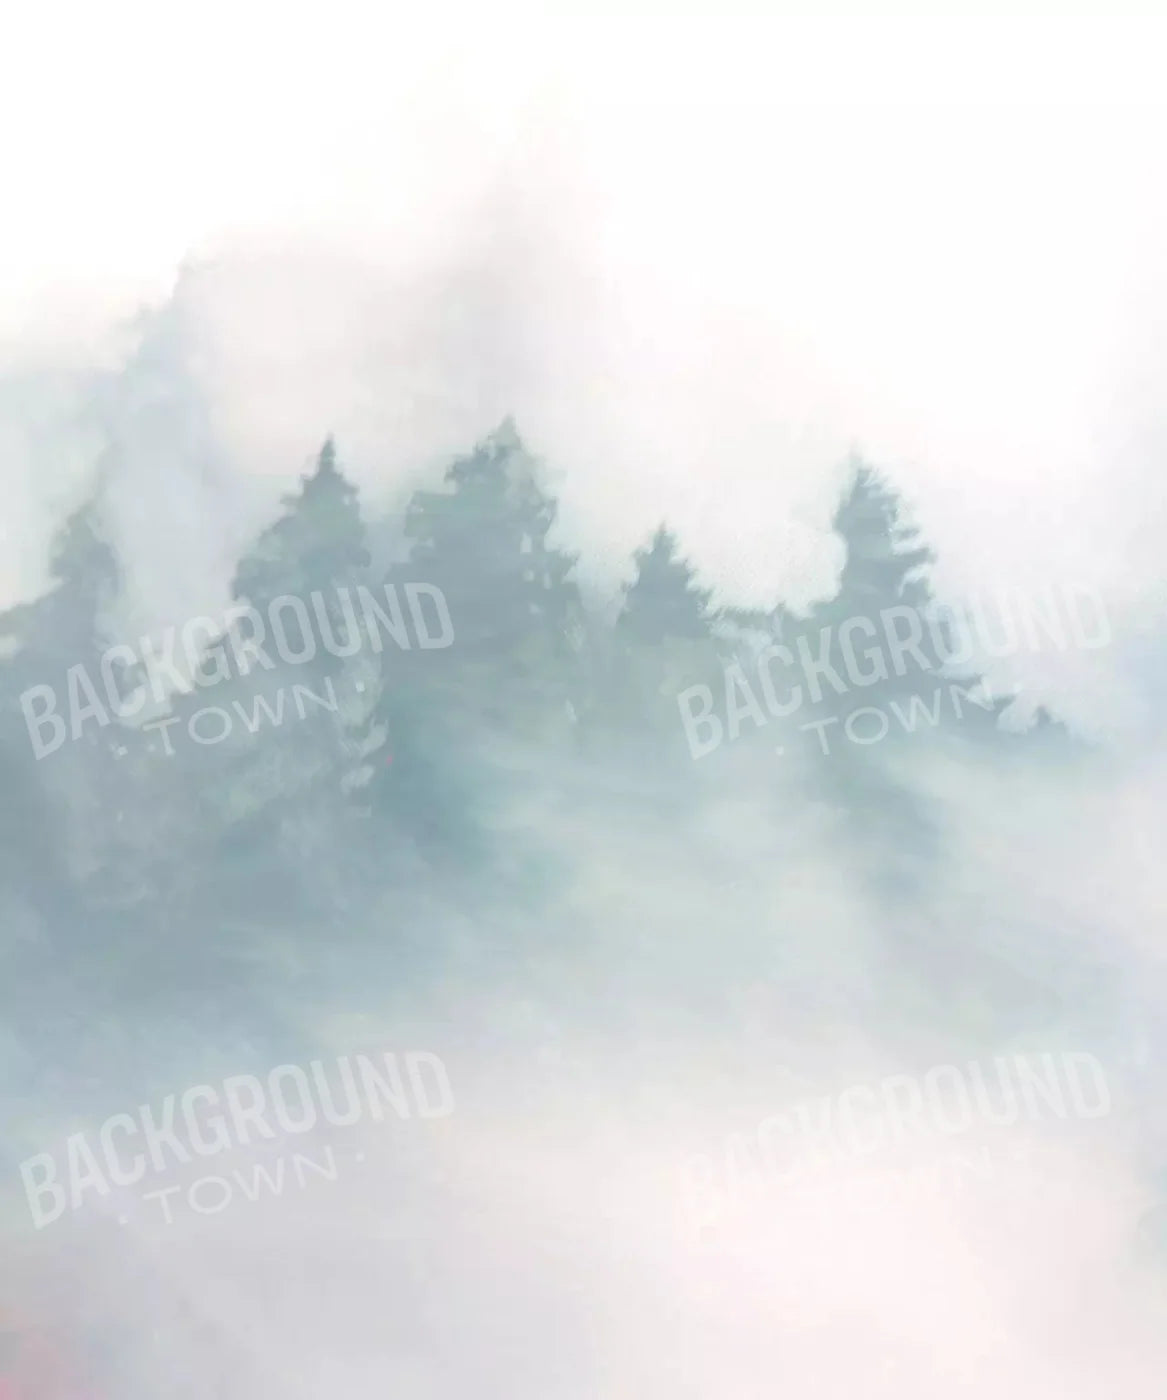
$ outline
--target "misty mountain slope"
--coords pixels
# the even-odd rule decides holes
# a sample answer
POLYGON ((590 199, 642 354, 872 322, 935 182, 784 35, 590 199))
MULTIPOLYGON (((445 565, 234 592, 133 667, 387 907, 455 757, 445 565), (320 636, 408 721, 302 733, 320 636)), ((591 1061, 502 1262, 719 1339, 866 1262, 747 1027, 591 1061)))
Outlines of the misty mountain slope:
MULTIPOLYGON (((283 977, 293 1002, 307 966, 335 940, 356 950, 374 910, 394 904, 397 879, 424 891, 430 879, 474 905, 555 922, 565 880, 595 890, 595 871, 567 834, 573 821, 588 841, 605 809, 625 810, 640 841, 659 824, 660 852, 648 862, 667 866, 683 831, 718 887, 716 823, 727 822, 750 851, 747 879, 808 789, 822 850, 846 843, 848 870, 872 885, 852 897, 892 901, 899 923, 923 922, 930 890, 946 867, 946 814, 926 790, 928 771, 984 773, 985 754, 1043 771, 1027 737, 1005 735, 993 722, 1002 704, 867 749, 852 742, 816 755, 810 738, 783 761, 770 742, 778 733, 747 689, 752 657, 716 630, 719 616, 685 564, 671 562, 667 532, 642 554, 623 609, 608 632, 591 618, 571 579, 572 557, 544 544, 556 513, 515 430, 508 426, 448 470, 444 491, 419 491, 407 517, 415 553, 389 571, 389 587, 436 586, 449 606, 455 645, 428 651, 387 649, 324 669, 283 668, 268 682, 361 685, 358 708, 246 733, 236 724, 229 743, 160 755, 137 728, 90 722, 84 741, 54 752, 29 777, 69 785, 41 790, 76 836, 64 889, 146 959, 189 961, 186 988, 206 985, 211 1010, 216 966, 233 981, 283 977), (733 670, 746 719, 721 749, 696 761, 687 755, 675 697, 688 686, 730 687, 733 670), (718 805, 741 803, 745 769, 753 795, 735 823, 718 805), (118 813, 112 826, 85 815, 85 803, 118 813), (318 920, 345 926, 321 937, 318 920)), ((235 599, 264 608, 278 595, 375 587, 357 498, 338 473, 329 447, 260 543, 264 583, 246 556, 237 571, 235 599)), ((900 545, 894 496, 861 468, 836 516, 847 559, 835 601, 803 620, 774 612, 777 636, 828 634, 846 615, 930 601, 917 572, 928 555, 900 545)), ((58 589, 10 620, 19 648, 7 664, 10 715, 26 678, 63 673, 87 647, 93 670, 105 638, 95 634, 110 606, 87 582, 78 540, 97 540, 87 505, 63 540, 58 589), (38 635, 52 645, 33 661, 38 635)), ((772 847, 777 886, 807 887, 806 860, 782 835, 772 847)), ((699 983, 709 975, 700 940, 722 942, 712 929, 671 961, 699 983)), ((221 701, 262 714, 246 678, 227 675, 221 701)), ((649 898, 640 936, 651 967, 660 913, 649 898)), ((886 706, 906 689, 895 676, 863 697, 886 706)), ((189 725, 198 692, 162 698, 189 725)), ((838 724, 851 697, 832 697, 816 722, 838 724)), ((399 945, 390 925, 386 947, 424 957, 405 925, 399 945)), ((796 935, 773 940, 785 950, 816 943, 795 918, 796 935)), ((17 762, 22 741, 19 709, 9 722, 9 748, 17 762)), ((753 937, 764 968, 770 941, 762 923, 753 937)), ((731 987, 739 976, 730 952, 719 971, 731 987)), ((597 865, 614 872, 628 855, 615 852, 597 865)), ((929 954, 918 946, 907 961, 922 967, 929 954)))
MULTIPOLYGON (((69 475, 41 572, 0 617, 0 767, 10 787, 3 832, 4 1044, 6 1297, 35 1289, 88 1339, 115 1337, 93 1373, 118 1396, 383 1394, 742 1398, 776 1387, 814 1395, 1152 1395, 1162 1368, 1162 1133, 1157 848, 1161 760, 1082 723, 1076 677, 1101 693, 1126 666, 1125 632, 1046 644, 1002 602, 987 628, 957 596, 909 464, 846 453, 837 431, 773 458, 807 478, 754 496, 683 478, 692 460, 765 465, 772 438, 752 419, 697 404, 707 345, 665 321, 666 363, 634 375, 625 339, 579 343, 600 369, 558 382, 535 289, 571 256, 566 243, 526 268, 518 207, 508 200, 468 250, 444 244, 386 285, 372 268, 311 253, 214 259, 182 270, 169 305, 143 319, 120 362, 27 405, 16 441, 26 466, 69 475), (392 1052, 435 1054, 451 1077, 453 1111, 241 1142, 174 1172, 176 1223, 136 1188, 87 1189, 65 1218, 34 1231, 19 1164, 140 1106, 276 1068, 392 1052), (773 1172, 765 1124, 786 1114, 841 1124, 840 1095, 1003 1060, 1091 1055, 1104 1073, 1107 1105, 862 1152, 809 1149, 788 1175, 773 1172), (202 1172, 233 1193, 221 1213, 189 1202, 202 1172), (641 415, 614 452, 613 392, 641 415), (296 1154, 329 1150, 340 1168, 297 1177, 296 1154), (733 520, 749 525, 751 569, 734 574, 733 520), (259 620, 266 661, 239 659, 259 620), (1032 681, 1051 655, 1063 690, 1032 681), (66 404, 85 430, 56 441, 66 404), (58 1281, 71 1268, 87 1281, 80 1299, 58 1281), (282 1176, 261 1201, 258 1166, 282 1176)), ((744 387, 715 365, 735 412, 766 388, 763 359, 744 387)), ((559 291, 619 306, 620 281, 589 291, 585 280, 559 291)), ((990 512, 1009 508, 959 481, 942 488, 990 512)), ((1128 669, 1140 697, 1155 667, 1141 652, 1128 669)), ((709 312, 728 337, 732 305, 709 312)))

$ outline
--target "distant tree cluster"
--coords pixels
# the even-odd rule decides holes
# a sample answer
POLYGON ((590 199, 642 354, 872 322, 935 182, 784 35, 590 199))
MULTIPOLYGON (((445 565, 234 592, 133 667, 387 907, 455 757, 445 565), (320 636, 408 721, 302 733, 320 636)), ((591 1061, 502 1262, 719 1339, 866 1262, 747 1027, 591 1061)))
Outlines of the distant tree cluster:
MULTIPOLYGON (((847 552, 837 595, 800 620, 778 598, 768 613, 717 606, 663 523, 637 554, 616 615, 588 603, 574 579, 576 559, 552 543, 558 505, 510 420, 409 501, 405 522, 408 558, 376 571, 357 492, 342 472, 332 441, 236 569, 233 596, 261 612, 282 596, 323 598, 328 628, 345 633, 344 598, 422 582, 442 592, 455 635, 448 647, 318 652, 309 663, 227 676, 211 690, 177 691, 168 700, 177 735, 207 703, 243 717, 219 743, 146 744, 134 722, 87 723, 80 737, 38 763, 32 754, 19 698, 26 689, 83 662, 95 675, 108 645, 101 623, 119 586, 118 562, 100 535, 99 501, 90 501, 63 526, 53 550, 51 590, 0 617, 0 760, 7 778, 1 850, 11 986, 22 972, 54 984, 63 1007, 119 1006, 137 990, 154 1005, 181 1004, 204 989, 240 988, 274 968, 294 982, 307 946, 337 944, 367 922, 370 902, 419 897, 419 890, 500 889, 500 898, 537 900, 546 871, 541 831, 498 819, 523 794, 552 791, 561 809, 586 800, 586 777, 602 766, 640 773, 682 803, 722 760, 690 757, 677 697, 698 684, 723 697, 728 667, 747 669, 757 649, 901 604, 927 605, 929 554, 904 526, 898 498, 873 470, 857 465, 834 520, 847 552), (293 684, 330 700, 298 715, 288 697, 293 684)), ((917 858, 929 824, 896 775, 902 739, 878 747, 844 743, 816 758, 818 794, 854 820, 879 826, 888 851, 910 836, 917 858)), ((959 729, 938 727, 910 736, 915 745, 1017 746, 998 726, 999 699, 959 729)), ((894 674, 859 697, 827 696, 816 715, 903 698, 911 683, 894 674)), ((735 754, 754 743, 759 765, 774 761, 775 734, 744 725, 735 754)))

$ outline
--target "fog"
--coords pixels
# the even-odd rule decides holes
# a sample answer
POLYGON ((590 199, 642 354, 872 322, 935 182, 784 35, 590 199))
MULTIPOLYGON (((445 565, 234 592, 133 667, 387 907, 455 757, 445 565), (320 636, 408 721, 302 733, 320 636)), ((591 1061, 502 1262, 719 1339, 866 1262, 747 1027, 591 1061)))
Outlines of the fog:
MULTIPOLYGON (((31 764, 17 698, 4 874, 9 960, 4 1306, 105 1341, 89 1382, 96 1395, 345 1396, 643 1396, 1152 1397, 1163 1369, 1161 1036, 1163 726, 1164 338, 1163 26, 1147 21, 565 18, 243 7, 160 14, 142 7, 23 16, 18 61, 0 99, 11 215, 0 235, 0 430, 7 492, 0 606, 35 603, 51 589, 54 532, 88 498, 122 575, 101 616, 104 640, 127 643, 229 608, 234 573, 332 435, 382 566, 404 555, 409 500, 511 417, 559 505, 550 543, 570 553, 592 628, 618 613, 640 549, 664 521, 716 605, 819 616, 843 585, 848 545, 832 526, 860 455, 880 470, 935 557, 930 585, 944 603, 1079 586, 1103 603, 1107 643, 975 657, 995 696, 1016 694, 1015 730, 1044 705, 1064 748, 932 740, 822 756, 770 732, 666 762, 649 733, 602 730, 580 751, 472 708, 497 678, 477 670, 416 781, 405 722, 388 744, 407 791, 383 826, 353 825, 326 796, 297 806, 296 730, 272 742, 271 847, 219 815, 242 768, 213 749, 127 762, 129 799, 73 745, 31 764), (141 1188, 93 1192, 41 1231, 30 1226, 21 1161, 53 1152, 67 1186, 65 1138, 171 1094, 286 1064, 386 1051, 436 1053, 450 1073, 452 1112, 317 1131, 263 1152, 337 1150, 340 1173, 217 1212, 142 1205, 141 1188), (853 1087, 1016 1055, 1090 1055, 1105 1075, 1107 1110, 907 1139, 757 1184, 761 1122, 853 1087), (117 905, 89 893, 123 855, 109 840, 186 873, 117 905), (493 855, 426 845, 436 809, 482 831, 493 855)), ((57 686, 81 652, 56 639, 14 675, 57 686)), ((671 691, 705 677, 695 653, 681 653, 671 691)), ((260 1159, 235 1140, 217 1176, 260 1159)))

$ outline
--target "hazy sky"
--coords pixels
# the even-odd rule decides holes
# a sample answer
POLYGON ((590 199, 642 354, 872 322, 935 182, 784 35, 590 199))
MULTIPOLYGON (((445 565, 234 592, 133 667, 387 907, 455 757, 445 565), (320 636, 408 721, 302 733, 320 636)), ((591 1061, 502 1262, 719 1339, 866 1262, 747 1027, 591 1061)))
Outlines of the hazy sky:
MULTIPOLYGON (((330 430, 367 495, 386 497, 513 411, 536 448, 561 472, 562 530, 600 586, 611 587, 662 514, 722 595, 755 602, 827 592, 839 553, 825 532, 845 453, 856 445, 892 472, 940 555, 943 590, 978 595, 998 585, 1080 581, 1104 588, 1116 611, 1153 594, 1165 514, 1158 470, 1166 212, 1160 79, 1166 29, 1161 21, 904 19, 543 21, 535 12, 431 17, 345 5, 306 10, 271 6, 40 8, 19 17, 0 86, 0 136, 8 197, 0 239, 0 354, 11 369, 114 362, 129 341, 106 334, 140 306, 165 300, 189 257, 170 339, 150 369, 210 415, 196 433, 182 412, 144 430, 140 366, 122 405, 123 469, 111 513, 144 626, 169 622, 221 594, 232 559, 330 430)), ((5 594, 42 587, 47 530, 95 454, 68 424, 69 389, 56 386, 1 416, 11 478, 5 594)), ((1095 719, 1119 702, 1105 687, 1084 702, 1081 676, 1057 684, 1095 719)))
MULTIPOLYGON (((828 532, 846 455, 856 445, 890 473, 940 557, 938 585, 950 595, 1074 581, 1101 588, 1112 607, 1111 649, 1021 659, 1021 677, 1074 720, 1128 737, 1151 719, 1136 630, 1161 618, 1167 207, 1161 94, 1167 24, 1159 21, 694 20, 545 23, 533 9, 427 15, 376 6, 26 6, 6 23, 0 80, 0 442, 6 511, 0 525, 0 607, 43 586, 51 530, 102 461, 86 370, 112 370, 99 398, 117 448, 107 459, 106 519, 128 574, 123 636, 211 611, 223 602, 233 563, 330 431, 370 506, 391 506, 414 480, 511 414, 556 474, 563 533, 590 584, 611 590, 662 516, 721 597, 761 603, 829 591, 841 551, 828 532), (139 342, 130 322, 141 308, 166 308, 139 342)), ((706 1254, 678 1242, 666 1180, 694 1142, 645 1098, 624 1109, 626 1084, 773 1106, 775 1061, 798 1033, 799 987, 887 992, 871 1013, 898 1045, 897 978, 916 988, 914 958, 1016 947, 1021 985, 1035 987, 1032 1037, 1076 971, 1079 946, 1100 947, 1149 1004, 1161 955, 1163 756, 1148 743, 1092 776, 926 760, 907 777, 939 822, 937 870, 924 905, 873 897, 865 863, 884 850, 881 812, 847 830, 791 765, 765 770, 744 747, 701 803, 647 822, 602 764, 592 804, 536 794, 525 822, 573 873, 546 923, 524 939, 538 977, 499 960, 497 985, 458 996, 458 967, 431 1014, 505 1045, 525 988, 564 984, 564 1008, 596 1031, 595 1104, 566 1084, 558 1138, 484 1057, 482 1114, 460 1117, 446 1154, 473 1187, 463 1216, 436 1191, 434 1331, 423 1333, 354 1250, 336 1292, 396 1354, 411 1394, 481 1393, 483 1357, 560 1348, 541 1308, 552 1284, 610 1376, 567 1378, 558 1394, 750 1396, 780 1375, 823 1395, 935 1396, 951 1358, 969 1361, 961 1393, 1023 1397, 1158 1394, 1162 1327, 1124 1252, 1143 1203, 1122 1120, 1058 1171, 1080 1182, 1073 1223, 1041 1180, 1015 1215, 961 1200, 808 1223, 789 1200, 731 1224, 706 1254), (679 1048, 654 1030, 652 1011, 771 947, 784 983, 740 1035, 746 1071, 713 1038, 679 1048), (638 1014, 603 1059, 612 992, 638 1014), (867 1373, 875 1343, 906 1360, 907 1380, 867 1373), (596 1242, 618 1240, 622 1281, 614 1288, 596 1242), (412 1357, 437 1335, 447 1355, 412 1357)), ((417 947, 476 936, 428 904, 402 918, 395 891, 376 945, 415 919, 417 947)), ((386 1370, 338 1345, 327 1393, 385 1394, 386 1370)), ((246 1273, 248 1248, 279 1260, 257 1215, 219 1237, 223 1278, 246 1273)), ((272 1353, 313 1349, 298 1323, 318 1308, 316 1272, 272 1325, 272 1353)), ((279 1216, 280 1238, 309 1232, 302 1213, 279 1216)), ((324 1219, 335 1232, 349 1197, 337 1191, 324 1219)), ((507 1394, 548 1393, 506 1374, 507 1394)))

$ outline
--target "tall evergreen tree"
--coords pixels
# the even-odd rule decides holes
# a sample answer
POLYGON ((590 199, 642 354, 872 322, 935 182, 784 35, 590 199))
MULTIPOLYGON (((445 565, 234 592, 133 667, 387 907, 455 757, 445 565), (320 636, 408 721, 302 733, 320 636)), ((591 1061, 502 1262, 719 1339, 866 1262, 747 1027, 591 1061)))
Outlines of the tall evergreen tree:
MULTIPOLYGON (((942 989, 945 997, 955 996, 950 970, 959 967, 967 986, 1000 987, 1008 972, 977 944, 960 948, 933 943, 926 901, 943 852, 944 812, 924 796, 917 778, 922 765, 939 759, 964 764, 986 754, 1003 755, 1025 744, 1025 736, 1007 733, 997 723, 1010 698, 995 697, 968 667, 948 661, 958 653, 952 629, 936 616, 929 574, 934 557, 910 524, 898 496, 872 468, 858 462, 833 521, 847 551, 837 593, 783 642, 819 664, 821 699, 800 709, 793 723, 822 726, 800 736, 818 757, 817 778, 821 796, 839 814, 839 834, 856 854, 855 867, 898 911, 886 935, 920 982, 913 994, 923 1006, 942 989), (851 631, 851 648, 843 646, 843 629, 851 631), (842 692, 829 679, 828 670, 841 680, 842 692), (869 712, 848 723, 859 709, 869 712)), ((809 690, 804 666, 794 678, 809 690)))
MULTIPOLYGON (((125 751, 123 727, 106 691, 102 661, 110 642, 105 621, 121 583, 114 552, 101 536, 96 498, 90 498, 69 517, 53 541, 50 564, 51 587, 39 598, 15 607, 0 617, 0 634, 6 655, 0 663, 0 702, 3 708, 3 735, 14 771, 22 770, 57 815, 61 831, 53 845, 73 880, 87 881, 108 865, 130 802, 117 762, 125 751), (28 697, 23 708, 21 699, 39 685, 51 688, 53 700, 28 697), (54 708, 57 721, 35 719, 54 708), (39 760, 33 744, 43 745, 39 760)), ((123 697, 134 688, 131 668, 118 662, 106 668, 123 697)))
POLYGON ((238 566, 233 587, 234 596, 247 599, 256 607, 266 606, 281 593, 306 597, 314 590, 329 590, 364 582, 370 560, 357 490, 338 469, 334 442, 330 437, 321 448, 313 471, 302 479, 299 494, 282 498, 286 513, 264 531, 249 554, 238 566))
MULTIPOLYGON (((231 592, 236 601, 255 609, 267 633, 263 648, 271 669, 252 659, 245 675, 231 651, 228 680, 218 682, 212 695, 197 690, 176 700, 174 712, 184 718, 208 701, 227 711, 233 722, 227 740, 203 751, 199 766, 219 780, 215 785, 224 831, 224 873, 234 872, 222 893, 236 908, 256 885, 255 872, 266 870, 295 904, 298 868, 317 855, 315 874, 334 869, 338 832, 351 814, 344 792, 360 776, 378 736, 371 718, 379 687, 379 667, 360 625, 358 590, 367 585, 369 556, 356 488, 341 474, 330 438, 297 493, 283 498, 284 512, 258 539, 238 566, 231 592), (282 624, 289 654, 281 657, 274 629, 282 624)), ((228 643, 220 638, 211 649, 226 653, 228 643)), ((236 624, 244 636, 248 626, 245 619, 236 624)))
POLYGON ((901 500, 877 472, 860 461, 854 462, 851 484, 834 514, 833 529, 846 543, 846 556, 836 597, 856 606, 877 610, 894 598, 907 604, 922 605, 930 599, 925 570, 936 560, 932 550, 920 542, 918 531, 906 522, 901 500))
POLYGON ((626 588, 623 606, 617 620, 617 632, 631 643, 646 646, 662 645, 670 642, 707 641, 717 614, 710 609, 711 591, 698 587, 693 568, 678 553, 676 539, 661 523, 649 544, 636 552, 637 575, 626 588))
POLYGON ((576 559, 548 543, 557 515, 557 505, 542 486, 540 466, 524 447, 512 420, 508 419, 470 454, 454 461, 446 472, 444 492, 418 491, 409 504, 405 529, 412 543, 407 573, 442 588, 453 622, 456 642, 447 655, 456 668, 487 663, 498 689, 511 696, 564 694, 580 622, 579 590, 569 577, 576 559))
MULTIPOLYGON (((814 609, 805 623, 791 629, 790 642, 827 661, 828 668, 819 681, 822 697, 800 718, 842 720, 861 707, 879 708, 890 720, 887 738, 879 741, 880 754, 933 729, 968 737, 993 735, 1009 699, 993 697, 982 679, 948 658, 958 655, 950 623, 936 612, 929 574, 935 556, 907 521, 901 499, 875 470, 856 460, 850 484, 834 516, 833 527, 844 543, 846 555, 835 596, 814 609)), ((831 749, 844 753, 864 750, 832 725, 831 749)))
POLYGON ((359 756, 369 733, 369 720, 376 697, 378 666, 362 629, 358 593, 368 582, 369 551, 357 490, 338 469, 334 442, 329 438, 319 454, 314 471, 303 479, 299 495, 284 498, 285 514, 262 534, 251 552, 239 563, 232 593, 265 615, 280 595, 296 597, 305 606, 316 652, 306 663, 294 662, 294 678, 303 684, 333 681, 341 706, 341 720, 330 727, 351 759, 359 756), (351 657, 336 655, 356 646, 351 657))
POLYGON ((721 689, 721 671, 730 650, 717 631, 722 614, 711 606, 712 592, 699 585, 695 569, 680 553, 675 536, 662 523, 635 556, 635 577, 625 586, 621 609, 616 619, 607 656, 601 711, 603 729, 625 729, 641 745, 647 744, 659 755, 682 756, 686 746, 678 717, 677 694, 690 686, 707 683, 718 693, 721 689))
POLYGON ((331 437, 321 449, 314 471, 303 479, 299 495, 284 498, 285 514, 260 537, 250 554, 238 565, 232 595, 265 613, 279 595, 292 595, 304 603, 317 644, 313 658, 295 669, 300 683, 333 681, 342 719, 331 726, 347 756, 346 779, 361 762, 370 744, 372 711, 376 701, 379 667, 362 630, 357 592, 368 583, 369 551, 356 488, 346 479, 337 466, 335 446, 331 437), (333 654, 349 650, 359 636, 359 644, 351 657, 333 654))
POLYGON ((576 559, 550 542, 558 507, 544 486, 540 464, 529 454, 510 418, 467 455, 454 460, 445 473, 443 490, 419 490, 409 502, 404 529, 411 546, 408 560, 389 571, 389 584, 403 591, 416 584, 438 589, 447 608, 452 637, 448 645, 405 654, 388 648, 383 656, 382 700, 375 714, 385 729, 391 761, 376 766, 370 790, 375 804, 434 846, 469 853, 481 836, 478 797, 487 787, 487 770, 504 765, 511 781, 517 781, 534 740, 556 748, 572 741, 583 675, 583 615, 578 590, 570 575, 576 559))
POLYGON ((129 892, 143 889, 168 825, 167 811, 151 811, 135 781, 131 728, 120 722, 116 700, 128 705, 135 692, 135 668, 117 662, 102 664, 111 641, 105 626, 121 583, 117 559, 102 534, 98 499, 93 496, 66 520, 51 545, 49 590, 0 616, 5 658, 0 663, 0 763, 7 795, 0 827, 6 965, 25 974, 22 1004, 9 1006, 8 1024, 21 1027, 30 1044, 51 1046, 51 1054, 81 1059, 139 965, 134 955, 145 932, 135 916, 113 911, 129 892), (22 696, 41 721, 27 725, 22 696), (52 689, 52 705, 45 694, 28 696, 36 686, 52 689), (52 707, 61 728, 42 720, 52 707), (48 1010, 27 1018, 39 998, 48 1010))

